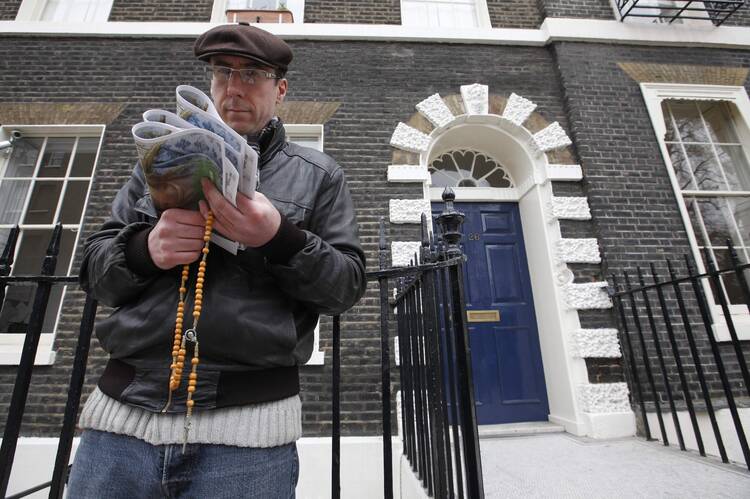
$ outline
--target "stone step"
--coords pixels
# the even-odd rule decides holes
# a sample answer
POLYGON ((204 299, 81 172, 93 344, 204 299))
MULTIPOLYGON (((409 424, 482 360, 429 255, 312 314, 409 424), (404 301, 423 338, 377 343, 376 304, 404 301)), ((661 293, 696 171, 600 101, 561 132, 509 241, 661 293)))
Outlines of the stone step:
POLYGON ((538 421, 534 422, 528 422, 490 425, 479 425, 478 430, 480 439, 488 439, 510 437, 526 436, 553 433, 562 433, 566 431, 563 426, 547 421, 538 421))

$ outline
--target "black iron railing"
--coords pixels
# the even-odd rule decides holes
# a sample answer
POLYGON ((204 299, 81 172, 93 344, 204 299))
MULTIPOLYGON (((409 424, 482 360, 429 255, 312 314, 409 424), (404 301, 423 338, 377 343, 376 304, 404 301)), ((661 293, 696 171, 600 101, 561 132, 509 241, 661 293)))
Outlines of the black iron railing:
POLYGON ((663 444, 670 445, 663 412, 665 403, 671 416, 673 428, 681 450, 687 450, 678 411, 687 410, 698 452, 703 456, 707 455, 699 423, 698 412, 705 412, 709 418, 719 454, 724 463, 729 460, 716 412, 719 408, 728 407, 746 465, 750 468, 750 449, 737 404, 750 402, 750 379, 746 358, 750 353, 750 342, 739 340, 737 316, 733 316, 726 290, 730 287, 750 312, 750 292, 746 277, 750 264, 741 262, 729 240, 730 267, 718 270, 707 251, 704 258, 708 268, 707 273, 699 274, 688 257, 684 258, 686 275, 678 276, 678 263, 666 260, 666 276, 660 276, 652 263, 647 276, 639 266, 634 277, 625 272, 620 280, 613 275, 611 293, 619 316, 621 341, 626 359, 626 369, 647 440, 652 438, 648 417, 649 410, 656 415, 663 444), (728 330, 729 341, 717 340, 718 329, 728 330), (706 289, 713 299, 709 301, 706 289), (718 385, 721 390, 711 390, 718 385))
MULTIPOLYGON (((383 496, 393 498, 393 477, 391 384, 401 381, 403 444, 404 454, 432 497, 483 498, 481 465, 472 384, 471 361, 464 315, 462 268, 464 258, 459 245, 463 215, 453 209, 454 194, 448 189, 444 196, 447 206, 437 222, 442 230, 442 240, 428 237, 426 220, 423 220, 423 239, 420 263, 416 255, 412 266, 389 269, 384 224, 381 220, 379 252, 379 270, 367 273, 368 280, 379 282, 380 312, 383 442, 383 496), (400 375, 396 380, 392 367, 394 360, 389 349, 393 325, 398 332, 400 375), (391 312, 395 313, 395 324, 388 321, 391 312), (391 299, 395 286, 398 295, 391 299)), ((5 497, 12 468, 47 303, 52 285, 77 285, 77 276, 54 276, 61 234, 59 225, 53 234, 40 275, 26 276, 9 276, 19 230, 12 229, 0 262, 0 312, 7 285, 37 285, 37 291, 21 357, 0 451, 0 497, 5 497)), ((97 304, 91 297, 87 297, 82 316, 55 466, 51 480, 12 496, 19 499, 50 486, 50 498, 61 498, 68 475, 69 463, 97 304)), ((332 332, 332 497, 340 498, 340 316, 334 316, 332 332)))
POLYGON ((744 0, 716 0, 711 2, 707 1, 687 0, 617 0, 616 5, 622 21, 628 18, 649 18, 657 22, 670 24, 678 20, 686 19, 711 21, 717 26, 722 24, 744 4, 744 0))
MULTIPOLYGON (((0 450, 0 496, 5 497, 9 481, 32 375, 36 355, 52 285, 67 285, 77 283, 77 276, 54 276, 63 228, 58 223, 54 231, 43 262, 40 275, 26 276, 9 276, 19 232, 19 227, 12 228, 0 261, 0 312, 5 298, 6 285, 36 285, 36 292, 27 328, 0 450)), ((19 498, 50 486, 49 498, 61 498, 67 477, 78 408, 80 401, 97 304, 91 297, 86 297, 67 400, 52 480, 10 497, 19 498)))

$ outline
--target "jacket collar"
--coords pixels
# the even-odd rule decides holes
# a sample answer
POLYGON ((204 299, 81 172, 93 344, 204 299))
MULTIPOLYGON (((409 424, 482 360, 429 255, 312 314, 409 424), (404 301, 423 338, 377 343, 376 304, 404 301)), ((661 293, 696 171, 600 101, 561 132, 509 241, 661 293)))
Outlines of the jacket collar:
POLYGON ((261 168, 273 158, 286 144, 286 139, 284 126, 280 118, 274 117, 269 122, 258 134, 246 136, 247 142, 256 149, 256 153, 259 149, 259 168, 261 168))

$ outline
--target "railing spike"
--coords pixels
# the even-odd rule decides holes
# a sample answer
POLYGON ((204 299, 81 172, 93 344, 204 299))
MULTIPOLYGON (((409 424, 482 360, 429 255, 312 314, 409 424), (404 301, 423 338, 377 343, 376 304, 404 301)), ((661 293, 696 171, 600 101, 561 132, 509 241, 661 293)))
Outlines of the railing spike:
POLYGON ((10 231, 2 254, 0 257, 0 276, 4 275, 8 275, 14 260, 14 255, 20 229, 18 225, 15 225, 10 231), (3 273, 6 271, 7 269, 7 273, 3 273))
POLYGON ((379 249, 382 251, 386 250, 387 244, 386 245, 385 224, 385 218, 381 216, 379 220, 379 249))

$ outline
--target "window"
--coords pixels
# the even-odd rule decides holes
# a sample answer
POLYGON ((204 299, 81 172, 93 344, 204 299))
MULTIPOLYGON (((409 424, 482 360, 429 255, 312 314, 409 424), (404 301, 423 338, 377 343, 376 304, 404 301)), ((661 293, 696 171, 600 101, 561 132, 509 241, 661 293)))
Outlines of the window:
MULTIPOLYGON (((17 223, 21 228, 11 275, 39 274, 55 223, 62 223, 63 232, 56 270, 57 275, 69 274, 85 209, 102 133, 102 126, 73 128, 7 127, 0 129, 0 133, 16 129, 22 132, 23 138, 16 141, 9 155, 0 158, 0 252, 4 250, 10 230, 17 223)), ((28 324, 35 291, 35 286, 8 286, 0 318, 0 364, 16 363, 28 324)), ((64 294, 64 286, 53 286, 42 330, 38 363, 51 363, 52 339, 64 294)))
POLYGON ((401 0, 401 13, 402 25, 421 27, 438 27, 461 28, 491 27, 489 16, 485 0, 401 0))
POLYGON ((503 167, 492 158, 482 153, 469 150, 454 150, 441 155, 432 162, 428 169, 431 176, 431 186, 436 187, 486 187, 509 188, 514 187, 513 181, 503 167))
POLYGON ((113 0, 23 0, 15 20, 28 20, 55 22, 107 22, 112 6, 113 0))
MULTIPOLYGON (((748 145, 747 113, 750 109, 746 92, 742 88, 733 93, 735 99, 726 99, 714 94, 713 99, 706 99, 698 87, 693 99, 668 93, 669 86, 662 88, 662 98, 652 97, 650 107, 658 119, 657 133, 681 207, 693 248, 695 260, 701 264, 701 270, 706 271, 705 250, 717 268, 728 268, 731 264, 727 240, 731 241, 743 261, 750 261, 750 167, 748 145)), ((718 339, 728 339, 728 333, 721 317, 718 293, 722 293, 730 304, 730 309, 740 337, 750 338, 750 316, 735 274, 727 274, 721 277, 721 289, 712 288, 707 294, 715 309, 718 339)), ((644 96, 654 96, 654 84, 645 84, 653 88, 644 88, 644 96)))
MULTIPOLYGON (((233 15, 227 15, 226 11, 252 10, 291 11, 294 23, 302 23, 304 16, 304 0, 215 0, 212 15, 212 22, 223 22, 227 21, 234 22, 240 19, 232 19, 233 15)), ((262 22, 270 22, 272 21, 263 19, 262 22)))
MULTIPOLYGON (((323 125, 317 124, 285 124, 284 126, 288 141, 300 145, 312 148, 323 152, 323 125)), ((319 332, 320 326, 320 320, 314 329, 314 343, 311 358, 308 360, 307 365, 323 365, 325 356, 324 352, 320 350, 320 336, 319 332)))

